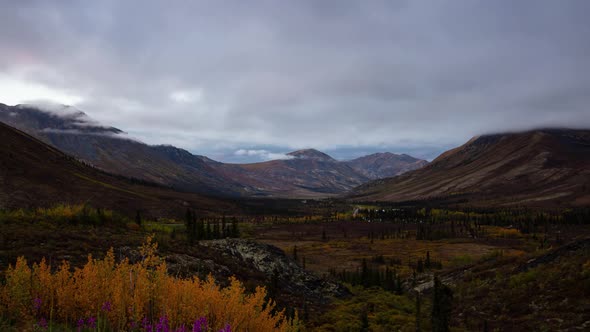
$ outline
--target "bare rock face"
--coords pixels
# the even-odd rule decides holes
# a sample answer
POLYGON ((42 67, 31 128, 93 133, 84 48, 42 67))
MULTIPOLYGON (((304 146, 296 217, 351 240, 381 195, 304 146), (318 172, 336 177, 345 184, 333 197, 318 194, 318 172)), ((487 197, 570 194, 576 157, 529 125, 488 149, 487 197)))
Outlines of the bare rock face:
POLYGON ((185 254, 172 254, 166 256, 165 260, 170 274, 187 277, 197 274, 200 278, 204 278, 209 274, 215 275, 217 279, 223 281, 232 276, 233 274, 231 270, 227 266, 216 263, 213 259, 203 259, 185 254))
MULTIPOLYGON (((335 281, 323 279, 307 271, 302 268, 277 247, 248 240, 240 239, 224 239, 222 240, 203 241, 199 246, 193 248, 198 250, 191 254, 179 253, 161 253, 167 265, 170 274, 183 277, 197 276, 204 279, 210 274, 222 285, 227 285, 229 277, 234 276, 246 283, 262 284, 267 285, 274 298, 279 300, 289 298, 298 302, 302 301, 317 305, 325 303, 334 298, 346 297, 350 295, 348 289, 335 281)), ((119 259, 128 259, 132 264, 143 260, 137 248, 125 247, 120 247, 114 252, 119 259)))
POLYGON ((276 247, 247 240, 237 239, 212 240, 204 244, 220 252, 221 255, 227 258, 231 257, 252 269, 263 273, 270 281, 278 283, 279 290, 294 294, 298 294, 308 299, 324 302, 333 297, 344 297, 350 294, 348 290, 340 284, 335 282, 323 279, 303 269, 291 259, 287 257, 283 251, 276 247))

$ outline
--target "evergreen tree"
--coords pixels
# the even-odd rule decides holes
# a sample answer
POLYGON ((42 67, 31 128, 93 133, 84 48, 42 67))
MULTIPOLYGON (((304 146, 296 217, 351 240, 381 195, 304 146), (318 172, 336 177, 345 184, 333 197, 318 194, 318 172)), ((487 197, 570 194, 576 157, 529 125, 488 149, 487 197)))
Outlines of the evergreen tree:
POLYGON ((190 244, 194 244, 195 240, 195 234, 194 229, 195 231, 193 215, 190 209, 187 209, 185 215, 185 229, 186 227, 187 238, 190 244))
POLYGON ((421 303, 420 294, 418 291, 416 294, 416 300, 415 304, 416 310, 416 315, 415 319, 416 327, 416 332, 421 332, 421 303))
POLYGON ((423 259, 418 259, 417 265, 416 269, 418 273, 423 273, 424 271, 424 266, 422 260, 423 259))
POLYGON ((453 295, 451 289, 442 283, 436 275, 434 279, 434 284, 432 308, 432 315, 431 320, 433 332, 450 332, 449 328, 452 309, 452 299, 453 295))
POLYGON ((191 225, 191 229, 193 234, 193 239, 194 237, 195 241, 200 241, 203 237, 203 236, 199 227, 198 222, 196 216, 196 215, 193 211, 193 220, 191 225))
POLYGON ((211 226, 210 220, 207 220, 206 229, 205 234, 206 234, 205 238, 207 239, 211 239, 213 238, 213 234, 211 226))
POLYGON ((272 273, 269 288, 269 293, 268 295, 272 298, 276 298, 278 294, 279 286, 279 272, 278 268, 275 268, 272 273))
POLYGON ((226 233, 226 218, 224 214, 222 217, 221 237, 224 238, 228 237, 229 235, 227 231, 226 233))
POLYGON ((366 259, 363 258, 362 261, 361 269, 361 273, 360 277, 361 279, 361 283, 364 287, 368 287, 370 282, 370 278, 369 271, 366 259))
POLYGON ((360 321, 361 325, 360 332, 368 332, 369 330, 368 310, 365 308, 361 311, 360 316, 360 321))
POLYGON ((240 234, 238 226, 238 222, 236 218, 233 218, 232 223, 231 237, 237 238, 241 235, 240 234))
POLYGON ((398 275, 396 275, 396 292, 398 295, 402 295, 403 291, 403 283, 401 277, 398 275))
POLYGON ((206 239, 206 234, 205 223, 204 219, 201 218, 198 223, 197 227, 198 231, 198 240, 201 240, 206 239))
MULTIPOLYGON (((139 209, 138 211, 137 209, 136 214, 135 221, 137 225, 141 226, 142 224, 142 219, 140 213, 139 209)), ((101 210, 96 210, 99 211, 101 210)))
POLYGON ((216 220, 213 226, 213 233, 212 238, 215 239, 219 239, 221 234, 220 233, 220 226, 218 221, 216 220))

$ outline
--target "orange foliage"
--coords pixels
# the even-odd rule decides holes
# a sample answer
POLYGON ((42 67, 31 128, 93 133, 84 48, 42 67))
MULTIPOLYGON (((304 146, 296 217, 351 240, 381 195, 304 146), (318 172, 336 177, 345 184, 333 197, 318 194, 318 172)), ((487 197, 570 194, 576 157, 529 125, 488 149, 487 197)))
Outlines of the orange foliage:
POLYGON ((89 256, 85 266, 72 270, 66 261, 53 273, 44 260, 30 268, 24 258, 18 258, 17 263, 6 270, 6 283, 0 286, 0 315, 23 324, 33 322, 40 317, 73 327, 80 318, 98 317, 98 323, 110 330, 128 330, 146 318, 154 322, 160 317, 167 317, 171 327, 191 326, 196 319, 206 316, 210 330, 217 331, 229 324, 233 331, 297 331, 297 320, 289 321, 282 312, 275 313, 274 304, 266 301, 266 290, 258 287, 253 294, 246 294, 243 285, 233 277, 230 281, 230 287, 220 288, 212 277, 202 281, 198 278, 186 279, 175 278, 167 274, 166 264, 155 255, 156 245, 149 236, 141 251, 144 260, 133 265, 126 260, 116 263, 112 248, 103 260, 98 260, 89 256))

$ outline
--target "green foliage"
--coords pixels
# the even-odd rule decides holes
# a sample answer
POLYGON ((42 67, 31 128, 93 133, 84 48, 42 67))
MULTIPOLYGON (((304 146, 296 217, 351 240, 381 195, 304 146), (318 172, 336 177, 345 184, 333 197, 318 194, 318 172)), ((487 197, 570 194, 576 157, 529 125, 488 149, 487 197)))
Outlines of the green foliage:
POLYGON ((397 271, 388 267, 383 268, 375 267, 369 264, 366 259, 362 259, 361 268, 354 271, 343 270, 338 272, 334 269, 329 271, 331 276, 336 278, 343 282, 350 284, 354 286, 359 285, 366 288, 371 287, 379 287, 384 290, 401 294, 403 290, 402 285, 403 281, 397 271))
POLYGON ((355 296, 349 299, 336 301, 334 308, 313 322, 313 331, 363 331, 363 319, 366 317, 369 331, 415 331, 415 319, 414 304, 413 300, 408 297, 387 292, 377 288, 365 289, 356 286, 353 290, 355 296))
POLYGON ((511 276, 509 280, 509 287, 512 288, 517 288, 521 287, 526 286, 530 283, 534 283, 538 280, 539 274, 537 269, 533 269, 528 271, 511 276))
POLYGON ((577 252, 570 252, 554 260, 522 272, 515 273, 515 266, 521 266, 531 259, 530 255, 512 260, 507 255, 495 259, 481 262, 470 278, 464 278, 462 283, 458 283, 455 289, 457 312, 464 313, 461 324, 465 330, 474 331, 482 330, 482 316, 477 313, 484 313, 489 331, 517 330, 522 331, 540 331, 575 330, 587 321, 587 310, 590 291, 590 250, 582 249, 577 252), (559 316, 559 320, 553 319, 559 316))
POLYGON ((467 254, 463 254, 463 255, 454 256, 451 260, 451 265, 456 266, 462 266, 471 264, 474 260, 473 257, 467 254))
POLYGON ((238 222, 236 218, 232 218, 230 224, 228 224, 225 215, 220 219, 207 219, 206 221, 202 218, 198 219, 194 211, 187 209, 185 216, 185 227, 188 243, 193 244, 197 242, 197 241, 204 240, 227 238, 227 237, 236 238, 240 236, 240 232, 238 226, 238 222))
POLYGON ((86 204, 72 205, 60 204, 49 208, 24 209, 4 210, 0 210, 0 223, 11 222, 26 222, 30 223, 47 222, 56 223, 78 225, 76 224, 97 226, 110 225, 114 225, 125 226, 129 221, 129 219, 112 211, 99 208, 94 208, 86 204))

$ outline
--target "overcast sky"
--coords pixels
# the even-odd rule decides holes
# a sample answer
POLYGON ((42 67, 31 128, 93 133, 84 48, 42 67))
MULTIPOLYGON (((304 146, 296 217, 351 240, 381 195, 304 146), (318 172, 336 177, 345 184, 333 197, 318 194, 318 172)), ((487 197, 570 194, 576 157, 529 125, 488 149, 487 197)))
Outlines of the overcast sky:
POLYGON ((46 100, 73 105, 104 124, 113 125, 150 144, 169 143, 223 161, 243 162, 274 158, 294 149, 314 147, 342 159, 380 151, 402 152, 429 159, 477 134, 545 126, 590 127, 590 1, 515 0, 351 1, 39 1, 1 1, 0 7, 0 102, 11 105, 36 100, 46 100))

